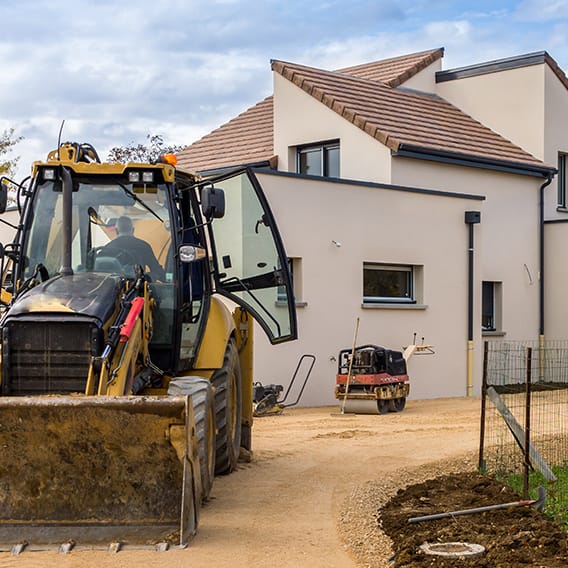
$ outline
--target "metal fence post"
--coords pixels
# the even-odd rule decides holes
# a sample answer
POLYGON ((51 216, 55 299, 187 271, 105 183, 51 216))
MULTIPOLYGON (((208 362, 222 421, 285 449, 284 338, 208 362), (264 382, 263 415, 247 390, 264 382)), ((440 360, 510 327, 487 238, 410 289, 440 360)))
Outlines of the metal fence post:
POLYGON ((486 409, 487 387, 488 357, 488 342, 487 339, 484 343, 483 366, 481 398, 480 436, 478 470, 483 473, 485 473, 487 468, 485 463, 484 454, 485 429, 486 409))
POLYGON ((528 346, 527 351, 526 387, 525 400, 525 433, 524 456, 523 485, 523 495, 526 500, 529 496, 529 472, 531 467, 530 460, 530 444, 531 440, 530 433, 531 395, 531 381, 532 359, 532 348, 528 346))

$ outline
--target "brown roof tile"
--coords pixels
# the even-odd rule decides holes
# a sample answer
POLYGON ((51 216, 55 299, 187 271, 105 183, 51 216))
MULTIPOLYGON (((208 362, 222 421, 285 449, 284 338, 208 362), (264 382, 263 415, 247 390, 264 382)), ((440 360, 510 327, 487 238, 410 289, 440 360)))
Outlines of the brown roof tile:
POLYGON ((430 50, 364 64, 345 68, 338 70, 339 72, 356 76, 362 78, 382 82, 389 86, 394 87, 399 86, 416 74, 430 65, 443 57, 444 51, 443 47, 438 49, 430 50))
POLYGON ((181 151, 178 155, 178 167, 193 171, 200 171, 272 160, 274 154, 273 145, 273 97, 269 96, 265 99, 181 151))
POLYGON ((439 97, 391 88, 377 81, 365 79, 342 73, 325 71, 318 69, 275 60, 272 65, 273 70, 294 83, 310 95, 315 90, 326 93, 323 103, 333 110, 343 108, 341 115, 395 151, 405 145, 427 150, 443 151, 482 158, 515 162, 536 166, 545 166, 542 162, 439 97))

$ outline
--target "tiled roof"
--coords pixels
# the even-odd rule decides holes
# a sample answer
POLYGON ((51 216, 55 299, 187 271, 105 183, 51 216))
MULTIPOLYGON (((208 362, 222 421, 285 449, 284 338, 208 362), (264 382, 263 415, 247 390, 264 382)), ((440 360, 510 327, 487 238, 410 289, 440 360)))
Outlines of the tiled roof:
MULTIPOLYGON (((224 167, 273 160, 273 97, 270 96, 189 146, 178 154, 178 165, 182 168, 197 171, 216 169, 224 167)), ((342 69, 341 72, 371 79, 381 80, 392 86, 398 85, 443 56, 443 49, 441 48, 342 69)))
POLYGON ((273 160, 273 97, 270 96, 186 148, 178 154, 178 167, 194 171, 200 171, 273 160))
POLYGON ((542 162, 439 97, 388 87, 380 82, 275 60, 272 65, 273 70, 394 151, 400 150, 402 146, 440 152, 447 152, 488 159, 519 163, 542 167, 542 162))
MULTIPOLYGON (((442 49, 437 49, 342 69, 338 71, 328 71, 280 61, 272 61, 272 69, 395 152, 403 150, 437 153, 448 153, 470 159, 517 163, 538 168, 545 167, 541 161, 467 115, 440 97, 394 88, 444 55, 442 49)), ((200 171, 268 161, 275 167, 273 136, 273 97, 270 96, 178 153, 178 163, 181 168, 200 171)))
POLYGON ((422 70, 443 57, 444 51, 443 47, 442 48, 426 51, 379 61, 345 68, 338 70, 339 72, 348 74, 363 78, 381 82, 391 87, 399 86, 422 70))

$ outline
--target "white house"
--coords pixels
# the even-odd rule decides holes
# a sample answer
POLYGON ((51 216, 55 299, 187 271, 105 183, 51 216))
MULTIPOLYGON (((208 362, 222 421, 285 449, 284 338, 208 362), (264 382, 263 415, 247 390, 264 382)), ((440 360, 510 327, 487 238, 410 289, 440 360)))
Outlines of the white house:
POLYGON ((255 167, 279 224, 293 272, 299 324, 299 341, 271 348, 260 332, 255 336, 256 381, 287 384, 301 354, 312 353, 318 358, 302 402, 314 405, 332 404, 338 350, 352 346, 356 322, 359 318, 358 344, 372 343, 399 349, 416 339, 434 346, 435 354, 410 359, 411 398, 477 395, 481 386, 482 340, 565 338, 564 323, 568 305, 563 296, 568 283, 563 242, 568 220, 564 168, 568 145, 565 110, 568 106, 568 80, 551 57, 544 52, 447 71, 441 70, 442 48, 334 71, 273 60, 274 94, 185 149, 178 157, 180 166, 207 174, 244 165, 255 167))

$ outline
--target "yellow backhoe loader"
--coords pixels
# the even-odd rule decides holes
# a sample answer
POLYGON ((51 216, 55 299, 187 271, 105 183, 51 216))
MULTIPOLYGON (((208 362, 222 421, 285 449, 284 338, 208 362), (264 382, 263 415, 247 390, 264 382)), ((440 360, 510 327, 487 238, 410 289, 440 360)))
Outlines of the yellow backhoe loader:
MULTIPOLYGON (((209 180, 177 169, 168 156, 161 163, 102 164, 91 144, 63 143, 42 162, 33 163, 31 177, 19 184, 16 199, 21 215, 14 242, 2 247, 0 422, 0 548, 16 553, 36 547, 59 546, 64 552, 74 547, 185 546, 197 529, 201 503, 209 496, 215 475, 232 472, 243 448, 250 451, 253 409, 252 318, 256 319, 273 344, 297 338, 295 312, 285 252, 271 211, 253 170, 244 169, 209 180)), ((1 178, 0 212, 6 210, 8 179, 1 178)))

